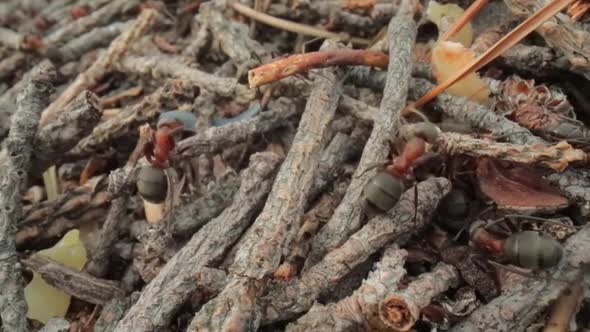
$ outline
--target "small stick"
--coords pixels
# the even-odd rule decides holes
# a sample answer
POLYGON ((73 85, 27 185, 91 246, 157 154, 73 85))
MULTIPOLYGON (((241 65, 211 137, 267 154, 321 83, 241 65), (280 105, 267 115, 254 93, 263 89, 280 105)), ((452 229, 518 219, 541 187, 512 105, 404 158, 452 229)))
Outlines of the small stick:
POLYGON ((395 241, 400 245, 406 242, 413 233, 418 232, 429 223, 439 203, 451 189, 451 183, 445 178, 432 178, 419 183, 402 194, 396 206, 386 214, 379 215, 372 219, 340 246, 329 253, 317 264, 304 271, 299 278, 293 280, 279 290, 262 299, 263 312, 262 325, 292 318, 309 309, 321 293, 346 276, 353 269, 387 244, 395 241))
POLYGON ((21 261, 26 267, 40 274, 43 279, 50 285, 55 287, 75 297, 93 304, 102 305, 114 298, 123 296, 124 292, 115 282, 108 280, 93 277, 85 273, 74 270, 49 258, 40 255, 36 255, 21 261))
POLYGON ((549 315, 549 319, 546 324, 543 332, 565 332, 569 331, 570 322, 577 310, 581 298, 583 298, 584 290, 582 286, 584 281, 578 280, 568 288, 566 288, 553 305, 549 315))
POLYGON ((386 69, 389 61, 388 56, 382 52, 362 50, 340 49, 342 50, 331 50, 312 52, 294 55, 257 67, 248 71, 248 77, 250 88, 255 88, 259 86, 273 82, 282 78, 304 72, 311 69, 345 65, 361 65, 381 68, 386 69))
POLYGON ((8 155, 7 163, 0 172, 0 247, 2 251, 0 258, 0 287, 3 291, 0 295, 0 316, 5 330, 19 332, 28 330, 26 317, 27 311, 27 305, 24 297, 22 277, 16 254, 16 238, 17 222, 22 213, 21 200, 22 194, 27 186, 28 175, 31 165, 34 138, 36 133, 41 112, 48 102, 53 89, 52 83, 56 80, 56 73, 54 67, 50 65, 40 66, 32 74, 24 89, 17 99, 17 110, 12 119, 11 129, 6 140, 8 155))
POLYGON ((435 144, 438 149, 448 155, 467 155, 478 158, 483 157, 489 157, 524 164, 528 164, 541 165, 552 169, 559 172, 563 171, 570 163, 577 162, 586 163, 588 158, 585 152, 581 150, 573 148, 570 144, 565 141, 561 141, 555 144, 549 145, 542 144, 525 146, 517 144, 496 142, 489 139, 477 139, 467 135, 455 133, 441 133, 436 140, 435 144))
POLYGON ((66 105, 82 91, 86 89, 94 87, 106 74, 112 70, 113 66, 123 58, 133 43, 145 34, 157 21, 159 17, 159 13, 152 9, 145 9, 128 29, 111 43, 109 47, 85 72, 79 74, 73 83, 43 112, 40 127, 44 126, 54 119, 56 115, 64 109, 66 105))
POLYGON ((317 262, 327 253, 341 245, 352 234, 359 229, 362 224, 362 190, 368 182, 376 173, 376 169, 366 170, 377 162, 381 162, 388 158, 390 150, 388 140, 394 136, 400 124, 400 114, 406 103, 412 66, 411 51, 414 44, 417 32, 417 26, 413 19, 412 1, 403 1, 396 16, 389 23, 387 36, 390 47, 389 53, 396 55, 396 61, 392 61, 388 67, 387 79, 379 111, 376 116, 371 134, 365 146, 357 168, 344 197, 331 218, 318 233, 312 242, 312 248, 305 264, 304 270, 310 267, 317 262))
POLYGON ((159 273, 144 289, 138 301, 118 324, 114 332, 141 331, 153 331, 169 325, 175 312, 190 298, 190 290, 198 286, 194 281, 194 274, 199 272, 203 268, 221 260, 225 255, 226 251, 241 237, 243 232, 248 228, 254 215, 263 203, 271 189, 274 179, 274 174, 281 160, 275 153, 257 153, 251 156, 249 167, 242 172, 240 189, 234 197, 233 203, 218 216, 201 228, 189 241, 185 246, 172 257, 159 273))
POLYGON ((337 302, 325 305, 317 303, 304 315, 295 322, 288 325, 286 331, 291 332, 301 332, 313 330, 331 331, 336 325, 342 330, 352 331, 357 330, 369 330, 378 320, 374 319, 374 314, 378 312, 378 306, 380 301, 385 298, 388 293, 396 290, 399 282, 406 273, 403 267, 407 254, 405 250, 398 248, 395 244, 386 248, 381 261, 376 264, 374 269, 363 283, 352 295, 337 302))
POLYGON ((444 292, 448 289, 457 285, 460 279, 459 274, 453 266, 445 263, 440 263, 429 273, 421 274, 418 278, 409 284, 408 287, 398 292, 391 294, 379 304, 379 315, 384 325, 396 331, 408 331, 413 327, 420 316, 420 310, 430 304, 431 300, 444 292))
POLYGON ((110 259, 110 255, 114 245, 117 240, 124 221, 127 204, 129 200, 127 195, 124 194, 113 200, 105 221, 101 229, 96 246, 92 252, 92 256, 86 266, 86 270, 91 274, 97 277, 104 277, 108 270, 110 259))
POLYGON ((252 9, 236 1, 229 4, 235 10, 241 14, 263 23, 279 29, 286 30, 291 32, 330 39, 335 39, 344 42, 350 42, 357 45, 366 46, 372 42, 367 39, 349 36, 348 34, 342 33, 336 33, 302 24, 277 18, 252 9))

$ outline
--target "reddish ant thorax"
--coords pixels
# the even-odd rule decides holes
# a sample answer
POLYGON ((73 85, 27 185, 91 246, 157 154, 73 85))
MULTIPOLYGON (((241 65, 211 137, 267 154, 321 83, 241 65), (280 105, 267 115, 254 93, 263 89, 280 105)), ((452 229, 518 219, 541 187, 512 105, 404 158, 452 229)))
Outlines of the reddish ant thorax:
POLYGON ((415 160, 419 158, 424 154, 426 150, 426 146, 425 141, 421 138, 415 137, 410 140, 405 146, 403 150, 399 157, 394 158, 392 164, 386 168, 391 174, 397 177, 402 178, 406 174, 413 164, 415 160))

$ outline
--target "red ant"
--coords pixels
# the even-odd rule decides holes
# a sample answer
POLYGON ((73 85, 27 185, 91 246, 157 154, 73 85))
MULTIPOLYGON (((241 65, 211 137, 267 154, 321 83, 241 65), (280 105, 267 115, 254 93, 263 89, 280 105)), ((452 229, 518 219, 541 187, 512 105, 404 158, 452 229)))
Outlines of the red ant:
POLYGON ((180 111, 169 111, 161 114, 151 140, 145 147, 144 152, 147 160, 154 166, 163 169, 170 167, 169 159, 172 151, 174 150, 177 138, 176 135, 185 131, 195 131, 196 117, 191 113, 180 111))

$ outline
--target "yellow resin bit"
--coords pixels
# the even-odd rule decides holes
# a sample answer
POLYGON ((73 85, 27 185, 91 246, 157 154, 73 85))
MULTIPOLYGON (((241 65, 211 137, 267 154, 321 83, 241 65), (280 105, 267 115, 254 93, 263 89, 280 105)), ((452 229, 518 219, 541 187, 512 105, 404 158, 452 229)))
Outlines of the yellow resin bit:
MULTIPOLYGON (((32 281, 27 286, 24 291, 28 307, 27 317, 41 322, 46 324, 49 319, 53 317, 64 317, 70 304, 71 296, 66 293, 47 284, 38 273, 34 272, 32 281)), ((38 254, 48 257, 78 271, 83 268, 87 260, 87 253, 80 239, 80 235, 78 230, 74 229, 65 234, 64 236, 54 247, 39 251, 38 254)))
MULTIPOLYGON (((430 20, 431 21, 436 24, 439 30, 439 36, 441 36, 452 26, 454 22, 462 17, 465 11, 459 6, 455 4, 440 4, 434 1, 430 1, 427 10, 427 15, 430 20)), ((461 43, 464 47, 470 47, 472 43, 473 35, 471 24, 469 22, 448 40, 461 43)))

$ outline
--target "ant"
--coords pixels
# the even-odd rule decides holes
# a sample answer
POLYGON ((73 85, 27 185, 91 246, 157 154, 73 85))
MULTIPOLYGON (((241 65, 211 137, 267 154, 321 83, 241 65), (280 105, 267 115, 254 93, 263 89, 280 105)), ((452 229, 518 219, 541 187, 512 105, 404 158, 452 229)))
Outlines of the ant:
POLYGON ((144 150, 145 156, 149 163, 158 168, 165 169, 170 167, 170 156, 175 147, 176 142, 179 138, 179 134, 187 131, 194 132, 197 119, 196 116, 191 113, 180 111, 169 111, 161 114, 158 121, 150 142, 147 143, 144 150))
POLYGON ((413 124, 402 127, 402 132, 404 137, 411 137, 404 147, 400 155, 392 160, 390 164, 386 166, 384 170, 378 172, 364 187, 362 196, 364 204, 378 209, 381 212, 386 212, 395 206, 406 187, 403 181, 412 178, 413 170, 420 160, 428 157, 426 154, 426 142, 434 142, 441 130, 435 125, 429 122, 423 122, 421 123, 413 124))

